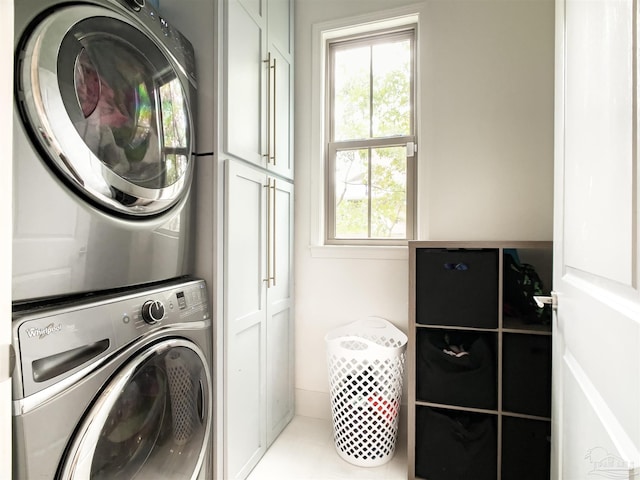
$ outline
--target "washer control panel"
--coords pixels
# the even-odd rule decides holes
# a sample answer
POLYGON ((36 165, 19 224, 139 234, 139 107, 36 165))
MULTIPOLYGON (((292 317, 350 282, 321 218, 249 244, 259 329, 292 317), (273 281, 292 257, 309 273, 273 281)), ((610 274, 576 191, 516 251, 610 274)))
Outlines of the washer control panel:
POLYGON ((14 375, 14 399, 26 397, 56 383, 95 361, 131 344, 135 340, 159 332, 179 331, 183 328, 210 328, 211 318, 205 281, 197 279, 169 283, 158 287, 142 288, 98 296, 53 307, 39 307, 14 315, 12 326, 13 344, 17 354, 19 372, 14 375))
POLYGON ((127 330, 130 335, 134 336, 144 332, 150 328, 205 319, 209 317, 206 289, 204 281, 179 285, 173 288, 148 292, 135 298, 128 306, 128 311, 123 312, 122 323, 127 324, 133 319, 127 330), (136 333, 139 329, 143 331, 136 333))

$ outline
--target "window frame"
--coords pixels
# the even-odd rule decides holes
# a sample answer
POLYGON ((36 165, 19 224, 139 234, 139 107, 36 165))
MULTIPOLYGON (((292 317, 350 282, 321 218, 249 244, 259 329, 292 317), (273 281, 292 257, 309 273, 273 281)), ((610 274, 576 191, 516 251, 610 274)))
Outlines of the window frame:
MULTIPOLYGON (((417 80, 417 57, 416 48, 418 23, 410 23, 391 28, 362 31, 355 35, 336 36, 325 40, 325 89, 324 130, 328 140, 325 144, 325 199, 324 203, 325 213, 324 244, 329 245, 403 246, 415 238, 416 227, 417 179, 417 120, 416 116, 417 108, 416 88, 417 80), (370 46, 387 43, 396 39, 408 39, 410 43, 410 86, 410 130, 409 135, 382 137, 371 137, 364 139, 334 141, 333 103, 335 87, 334 76, 334 52, 346 47, 355 46, 359 44, 370 46), (405 238, 378 238, 374 237, 336 238, 335 181, 336 155, 338 151, 351 150, 362 150, 397 146, 405 147, 407 151, 406 162, 406 184, 405 189, 406 225, 405 238)), ((368 227, 370 235, 371 223, 371 197, 369 197, 368 214, 368 227)), ((370 118, 374 111, 370 107, 370 118)))

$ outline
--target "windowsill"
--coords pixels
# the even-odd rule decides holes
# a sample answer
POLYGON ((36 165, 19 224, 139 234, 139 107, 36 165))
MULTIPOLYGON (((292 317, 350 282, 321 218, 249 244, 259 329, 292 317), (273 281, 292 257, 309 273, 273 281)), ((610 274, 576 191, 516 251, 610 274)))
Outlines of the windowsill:
POLYGON ((310 245, 311 258, 360 259, 391 260, 404 260, 408 259, 408 246, 375 246, 353 245, 310 245))

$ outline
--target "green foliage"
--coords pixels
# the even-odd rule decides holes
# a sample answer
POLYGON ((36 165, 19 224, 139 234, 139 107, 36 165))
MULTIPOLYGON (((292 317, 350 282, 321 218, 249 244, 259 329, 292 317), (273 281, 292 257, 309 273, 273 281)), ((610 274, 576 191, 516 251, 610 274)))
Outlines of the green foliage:
MULTIPOLYGON (((382 55, 376 56, 378 45, 366 48, 358 47, 357 52, 346 52, 342 61, 336 61, 335 124, 335 140, 339 141, 409 135, 411 131, 410 78, 410 50, 408 41, 393 43, 391 50, 388 44, 383 44, 395 57, 387 59, 392 68, 375 68, 376 61, 387 67, 382 55), (369 58, 357 62, 348 54, 373 55, 374 71, 371 75, 369 58)), ((341 238, 404 238, 406 234, 406 177, 407 165, 405 144, 397 146, 338 151, 336 161, 336 237, 341 238)))

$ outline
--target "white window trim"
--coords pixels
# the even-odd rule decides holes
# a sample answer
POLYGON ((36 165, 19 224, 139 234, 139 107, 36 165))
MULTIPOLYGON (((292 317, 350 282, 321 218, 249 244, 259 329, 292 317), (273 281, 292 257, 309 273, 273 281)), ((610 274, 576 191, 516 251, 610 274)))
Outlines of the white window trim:
MULTIPOLYGON (((311 123, 310 213, 310 249, 312 257, 321 258, 353 258, 404 259, 408 257, 408 246, 344 245, 325 245, 325 207, 324 203, 325 187, 325 156, 324 147, 326 140, 324 134, 325 116, 325 65, 327 40, 360 33, 416 24, 416 71, 420 73, 421 57, 420 38, 421 20, 426 14, 426 4, 420 4, 316 24, 312 26, 311 123)), ((417 194, 415 212, 415 239, 420 239, 424 226, 420 221, 420 205, 425 205, 420 199, 425 196, 420 185, 425 185, 423 169, 418 164, 416 174, 417 194)), ((420 79, 417 80, 415 88, 417 114, 415 131, 418 139, 423 138, 420 119, 420 79)), ((422 158, 423 165, 426 158, 422 158)))

